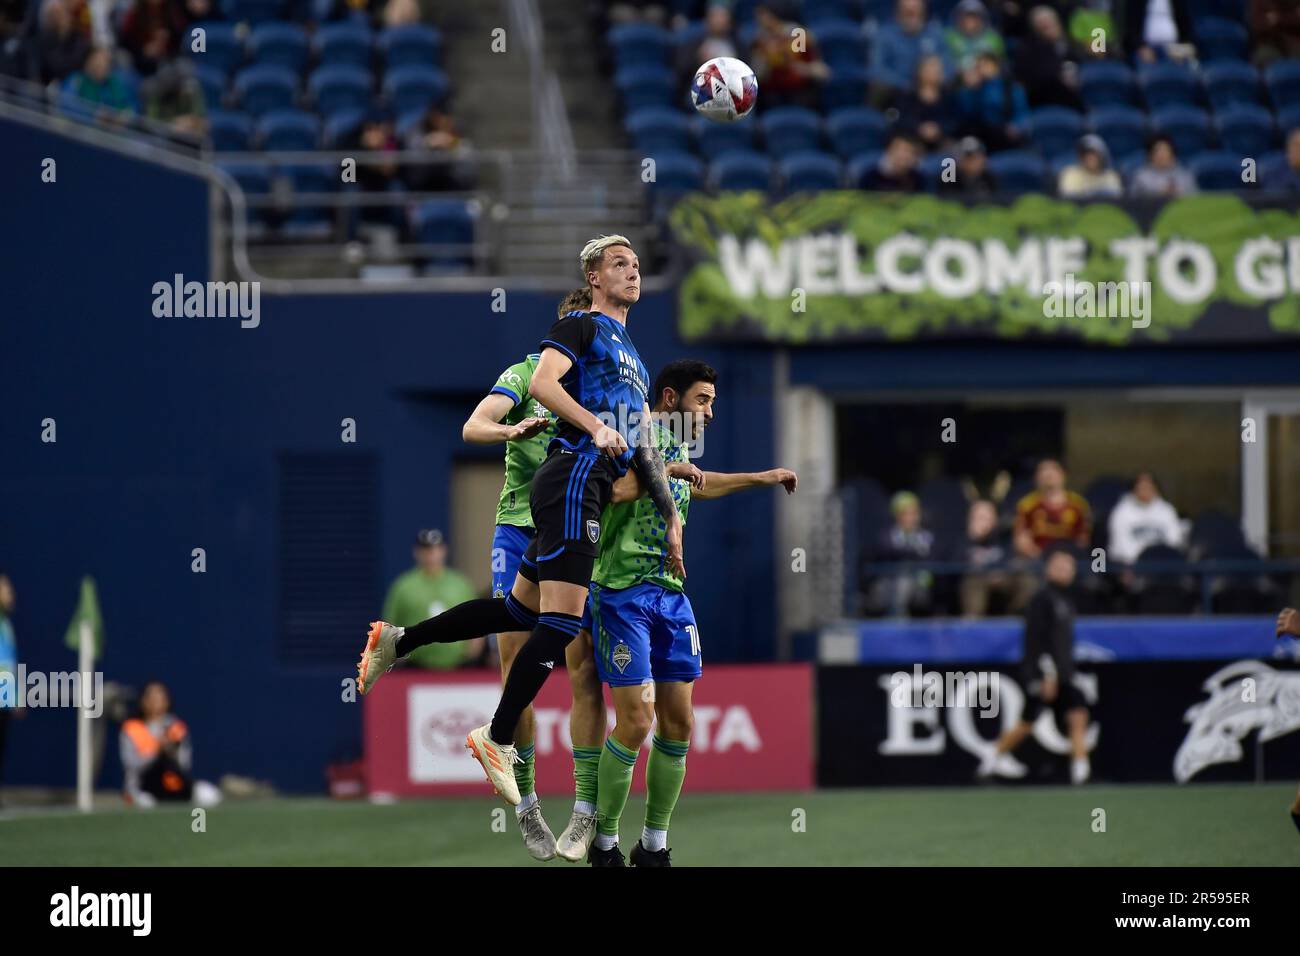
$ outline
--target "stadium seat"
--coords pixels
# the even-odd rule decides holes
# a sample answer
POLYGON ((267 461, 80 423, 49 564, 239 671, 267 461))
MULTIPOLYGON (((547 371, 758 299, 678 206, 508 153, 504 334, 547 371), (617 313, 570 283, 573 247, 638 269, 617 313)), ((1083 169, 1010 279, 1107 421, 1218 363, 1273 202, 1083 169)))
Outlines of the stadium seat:
POLYGON ((1032 145, 1045 157, 1057 156, 1072 151, 1083 133, 1083 120, 1080 114, 1067 108, 1050 106, 1036 109, 1030 113, 1029 124, 1032 145))
POLYGON ((1196 75, 1190 68, 1182 64, 1170 62, 1160 62, 1142 67, 1138 72, 1138 79, 1148 110, 1154 111, 1172 106, 1195 104, 1199 98, 1200 84, 1196 75))
POLYGON ((1050 187, 1048 167, 1042 158, 1028 151, 1013 150, 992 154, 988 160, 988 168, 996 178, 999 192, 1014 194, 1049 191, 1050 187))
POLYGON ((180 50, 197 64, 203 64, 219 70, 228 76, 234 72, 242 65, 244 58, 244 48, 243 41, 233 25, 216 21, 206 21, 194 25, 184 36, 180 45, 180 50), (193 50, 194 33, 195 29, 202 29, 204 33, 204 49, 201 53, 193 50))
POLYGON ((1208 101, 1216 111, 1236 103, 1257 104, 1261 101, 1261 87, 1259 74, 1253 66, 1247 63, 1232 61, 1223 61, 1209 64, 1204 71, 1205 88, 1208 101))
POLYGON ((1279 111, 1300 106, 1300 60, 1280 60, 1270 65, 1265 71, 1264 78, 1274 107, 1279 111))
POLYGON ((818 150, 821 144, 822 119, 811 110, 795 106, 773 108, 759 118, 759 124, 764 136, 767 152, 777 158, 797 152, 818 150))
POLYGON ((745 153, 733 152, 717 158, 711 162, 709 170, 709 181, 716 189, 729 191, 748 190, 768 191, 771 184, 773 165, 771 159, 758 153, 745 153))
POLYGON ((373 35, 368 26, 348 21, 321 24, 314 37, 313 47, 320 64, 334 66, 351 65, 367 69, 371 66, 373 35))
POLYGON ((469 269, 472 265, 475 227, 474 218, 465 202, 439 199, 422 202, 411 211, 411 232, 417 242, 437 247, 430 254, 428 261, 429 265, 445 269, 469 269))
POLYGON ((853 67, 863 65, 867 59, 867 46, 861 24, 852 20, 835 18, 833 19, 809 20, 807 28, 826 63, 833 69, 839 66, 853 67))
POLYGON ((626 114, 653 107, 675 107, 678 90, 671 74, 667 69, 648 66, 641 66, 618 70, 614 77, 614 84, 620 93, 626 114))
POLYGON ((1235 562, 1238 567, 1210 577, 1207 583, 1211 598, 1211 611, 1220 614, 1260 614, 1273 612, 1281 603, 1280 589, 1270 577, 1254 567, 1262 563, 1260 555, 1243 541, 1221 547, 1209 556, 1209 560, 1235 562))
POLYGON ((402 116, 425 111, 444 100, 448 92, 449 84, 446 76, 441 70, 426 66, 404 66, 387 71, 385 76, 383 92, 394 112, 402 116))
POLYGON ((1215 124, 1220 143, 1223 149, 1240 157, 1253 157, 1257 159, 1265 153, 1273 149, 1277 142, 1277 133, 1272 112, 1258 105, 1238 104, 1221 111, 1216 117, 1215 124))
POLYGON ((1194 107, 1172 107, 1154 114, 1151 119, 1152 129, 1156 132, 1166 136, 1173 142, 1176 153, 1181 160, 1188 161, 1211 147, 1212 131, 1208 114, 1194 107))
POLYGON ((778 163, 778 170, 785 192, 806 192, 836 189, 841 185, 841 163, 834 155, 812 151, 789 154, 778 163))
POLYGON ((1139 106, 1139 99, 1133 71, 1124 63, 1117 61, 1093 61, 1083 64, 1079 73, 1081 95, 1089 109, 1117 106, 1139 106))
POLYGON ((424 24, 410 24, 386 29, 379 34, 376 47, 383 53, 386 70, 411 66, 432 68, 440 66, 441 35, 437 30, 424 24))
POLYGON ((704 167, 701 161, 687 152, 663 150, 655 153, 655 180, 649 184, 654 193, 669 193, 674 195, 701 189, 704 183, 704 167))
POLYGON ((1295 104, 1278 110, 1276 114, 1276 124, 1284 139, 1291 130, 1300 128, 1300 99, 1295 104))
POLYGON ((366 117, 366 111, 357 109, 342 109, 328 115, 323 124, 322 133, 322 147, 328 149, 339 149, 350 143, 360 129, 366 117))
POLYGON ((674 49, 688 49, 693 50, 697 48, 704 38, 707 32, 707 27, 703 19, 697 20, 685 20, 672 30, 671 36, 674 49))
POLYGON ((233 89, 238 103, 248 112, 258 117, 273 110, 289 109, 294 107, 297 93, 297 76, 291 71, 281 66, 255 65, 244 69, 236 76, 233 89))
POLYGON ((756 119, 752 115, 740 121, 725 124, 719 123, 700 117, 694 121, 693 126, 697 147, 701 155, 713 160, 729 152, 753 152, 755 148, 756 131, 758 127, 756 119))
POLYGON ((1210 558, 1220 554, 1237 550, 1246 546, 1241 524, 1239 520, 1217 509, 1205 509, 1194 518, 1188 541, 1188 553, 1192 560, 1198 561, 1210 558))
POLYGON ((372 91, 372 75, 368 70, 349 64, 331 65, 320 66, 309 77, 308 90, 318 112, 327 117, 345 110, 364 110, 370 106, 372 91))
POLYGON ((1135 575, 1129 588, 1134 598, 1134 610, 1140 614, 1185 614, 1193 611, 1198 597, 1195 578, 1188 570, 1170 569, 1170 565, 1186 564, 1186 557, 1179 550, 1168 545, 1157 544, 1146 547, 1138 556, 1133 568, 1135 575))
POLYGON ((1088 117, 1089 128, 1103 139, 1113 156, 1124 155, 1144 150, 1148 133, 1148 125, 1146 115, 1137 110, 1125 107, 1110 107, 1092 111, 1088 117))
POLYGON ((939 154, 926 154, 918 162, 917 171, 921 179, 923 189, 929 193, 937 193, 942 177, 945 161, 950 158, 939 154))
POLYGON ((845 181, 852 188, 863 188, 863 179, 879 164, 882 153, 878 151, 870 151, 854 157, 846 164, 845 181))
POLYGON ((689 119, 682 112, 663 107, 638 111, 627 118, 626 127, 635 148, 649 155, 660 149, 671 149, 689 152, 693 146, 689 119))
POLYGON ((920 504, 923 526, 947 536, 958 534, 965 528, 969 505, 961 480, 944 474, 923 481, 916 492, 920 504))
POLYGON ((298 110, 278 110, 263 115, 257 125, 256 140, 263 151, 309 151, 317 148, 320 138, 321 129, 320 120, 313 114, 298 110))
POLYGON ((826 119, 826 127, 829 140, 837 153, 844 159, 870 150, 880 149, 884 146, 887 130, 887 122, 881 112, 867 107, 854 107, 835 111, 826 119))
POLYGON ((209 133, 214 151, 246 151, 251 149, 253 126, 251 118, 242 113, 237 113, 214 110, 208 113, 209 133))
POLYGON ((285 5, 281 0, 222 0, 221 6, 227 20, 233 23, 242 23, 257 24, 280 19, 285 5))
POLYGON ((269 22, 256 26, 251 33, 248 45, 250 59, 257 64, 282 66, 299 73, 306 62, 308 54, 308 42, 306 32, 296 24, 269 22))
POLYGON ((803 0, 802 9, 802 16, 805 22, 812 23, 833 19, 840 19, 861 21, 864 16, 863 5, 855 0, 803 0))
POLYGON ((621 24, 612 28, 607 35, 614 57, 620 68, 628 68, 644 66, 671 66, 674 43, 672 35, 664 28, 647 23, 634 22, 621 24))
POLYGON ((270 192, 271 177, 267 166, 256 163, 233 163, 219 162, 216 166, 232 177, 245 193, 256 195, 263 195, 270 192))
POLYGON ((194 67, 194 76, 202 91, 206 108, 209 112, 221 109, 225 94, 227 83, 227 74, 221 69, 203 62, 195 62, 194 67))
POLYGON ((1228 191, 1249 188, 1242 178, 1242 156, 1226 152, 1215 151, 1202 153, 1190 161, 1189 166, 1195 176, 1199 189, 1209 191, 1228 191))
POLYGON ((1244 60, 1247 54, 1249 37, 1246 29, 1241 23, 1221 17, 1206 17, 1193 23, 1193 32, 1198 55, 1202 62, 1209 63, 1220 60, 1244 60))
POLYGON ((862 66, 841 65, 832 69, 830 76, 824 85, 822 94, 823 108, 828 112, 850 107, 858 107, 865 104, 870 76, 868 70, 862 66))

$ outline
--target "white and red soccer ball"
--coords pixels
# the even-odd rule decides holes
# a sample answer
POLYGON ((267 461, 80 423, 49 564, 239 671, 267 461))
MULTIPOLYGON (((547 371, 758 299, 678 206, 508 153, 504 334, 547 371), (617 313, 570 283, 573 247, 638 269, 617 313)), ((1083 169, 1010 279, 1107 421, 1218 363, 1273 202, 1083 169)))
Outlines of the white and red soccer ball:
POLYGON ((758 92, 758 84, 753 70, 743 61, 730 57, 716 57, 705 62, 698 70, 692 82, 690 92, 692 103, 696 110, 709 119, 718 122, 732 122, 749 114, 755 105, 758 92))

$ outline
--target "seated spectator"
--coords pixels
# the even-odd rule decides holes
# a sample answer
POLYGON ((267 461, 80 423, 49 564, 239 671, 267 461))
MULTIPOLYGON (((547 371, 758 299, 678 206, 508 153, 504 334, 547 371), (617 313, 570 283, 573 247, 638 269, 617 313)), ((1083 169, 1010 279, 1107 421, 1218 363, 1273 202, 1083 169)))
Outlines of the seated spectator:
POLYGON ((862 188, 871 190, 905 192, 919 192, 922 185, 917 168, 920 156, 919 143, 909 134, 897 131, 891 137, 877 165, 865 174, 860 184, 862 188))
POLYGON ((689 83, 699 66, 710 59, 723 56, 741 58, 730 8, 724 3, 715 3, 710 4, 705 17, 705 34, 698 44, 685 44, 678 48, 677 72, 689 83))
POLYGON ((938 150, 955 124, 952 95, 946 90, 943 59, 936 55, 923 57, 918 64, 914 87, 896 94, 894 100, 897 128, 913 134, 927 150, 938 150))
POLYGON ((897 0, 894 19, 881 24, 876 33, 870 53, 869 65, 872 75, 872 100, 878 104, 886 104, 899 91, 906 90, 916 73, 919 60, 926 56, 946 56, 943 31, 937 22, 927 20, 926 0, 897 0))
POLYGON ((765 108, 787 105, 798 105, 817 110, 820 100, 820 87, 830 75, 830 70, 821 58, 813 38, 805 32, 805 42, 796 46, 793 32, 799 25, 781 19, 769 5, 759 5, 754 12, 758 29, 753 43, 751 62, 762 93, 758 102, 765 108))
POLYGON ((123 80, 112 71, 112 53, 111 48, 96 46, 87 54, 83 68, 69 77, 64 84, 64 89, 82 100, 102 107, 100 114, 111 114, 138 113, 138 106, 130 89, 123 80))
POLYGON ((26 30, 27 5, 25 0, 0 0, 0 74, 19 76, 25 72, 27 55, 26 30))
POLYGON ((1185 540, 1183 525, 1172 505, 1161 497, 1157 483, 1150 472, 1142 472, 1137 476, 1131 492, 1125 494, 1111 512, 1109 519, 1107 553, 1110 560, 1119 565, 1132 565, 1144 549, 1152 545, 1161 544, 1176 548, 1183 548, 1185 540))
POLYGON ((177 131, 200 137, 207 131, 206 110, 202 89, 194 76, 190 61, 178 59, 163 65, 153 77, 143 83, 141 88, 145 114, 151 119, 170 126, 177 131))
POLYGON ((451 159, 465 144, 450 115, 433 105, 408 135, 406 146, 408 150, 429 152, 447 157, 447 162, 432 164, 410 165, 404 178, 413 190, 422 191, 453 190, 471 187, 472 171, 451 159))
POLYGON ((181 41, 188 46, 191 40, 190 28, 195 24, 207 21, 222 19, 222 15, 214 0, 175 0, 176 20, 181 32, 181 41))
POLYGON ((976 136, 992 151, 1017 147, 1023 142, 1028 118, 1028 105, 1023 88, 1006 75, 997 56, 985 52, 963 68, 961 84, 954 95, 958 126, 963 135, 976 136))
POLYGON ((1284 157, 1281 162, 1260 170, 1259 185, 1262 190, 1269 192, 1300 194, 1300 127, 1287 132, 1284 157))
POLYGON ((973 137, 964 137, 959 144, 955 177, 950 181, 941 176, 938 186, 939 193, 951 196, 986 197, 996 193, 998 188, 996 179, 987 166, 987 158, 985 148, 979 140, 973 137))
POLYGON ((413 24, 420 22, 420 9, 417 0, 387 0, 383 7, 381 22, 382 29, 413 24))
POLYGON ((1121 41, 1125 51, 1140 63, 1152 63, 1170 57, 1175 47, 1190 43, 1192 32, 1191 18, 1186 4, 1175 0, 1128 0, 1124 5, 1124 30, 1121 41))
POLYGON ((1146 163, 1135 171, 1129 186, 1129 194, 1136 197, 1172 198, 1197 192, 1195 179, 1190 171, 1178 163, 1172 141, 1163 136, 1157 136, 1149 143, 1146 163))
POLYGON ((217 787, 192 777, 192 745, 187 726, 171 712, 171 699, 167 688, 161 681, 152 681, 145 685, 140 698, 138 716, 123 722, 120 735, 120 751, 124 774, 124 794, 128 802, 138 807, 151 808, 159 802, 180 801, 209 807, 220 802, 221 794, 217 787))
MULTIPOLYGON (((934 534, 922 527, 919 501, 915 494, 902 490, 892 497, 890 507, 895 523, 883 533, 871 558, 878 563, 895 563, 930 560, 934 542, 934 534)), ((868 608, 873 613, 883 613, 893 617, 927 614, 932 605, 933 576, 930 572, 901 570, 878 578, 873 582, 868 595, 868 608)))
MULTIPOLYGON (((390 623, 402 627, 414 625, 478 596, 470 580, 460 572, 447 566, 447 549, 442 533, 436 529, 419 531, 412 553, 417 565, 397 578, 390 587, 383 606, 382 619, 390 623)), ((413 651, 406 660, 419 667, 444 670, 456 668, 482 655, 485 643, 483 637, 470 640, 447 644, 430 644, 413 651)))
POLYGON ((1014 74, 1026 90, 1029 103, 1034 108, 1053 105, 1079 110, 1084 107, 1078 91, 1077 56, 1063 29, 1060 18, 1055 10, 1045 5, 1034 6, 1029 15, 1030 33, 1020 44, 1015 60, 1014 74))
POLYGON ((1251 58, 1256 65, 1263 67, 1278 59, 1300 58, 1300 6, 1292 0, 1249 0, 1247 8, 1247 21, 1253 46, 1251 58))
POLYGON ((1058 193, 1062 198, 1082 199, 1113 198, 1121 196, 1123 191, 1122 182, 1117 172, 1110 167, 1109 151, 1104 141, 1096 134, 1087 134, 1080 139, 1077 151, 1078 161, 1062 170, 1058 179, 1058 193))
POLYGON ((1111 12, 1111 0, 1083 0, 1070 15, 1068 32, 1082 58, 1102 59, 1118 55, 1117 31, 1111 12))
POLYGON ((1082 548, 1089 546, 1091 531, 1091 514, 1089 505, 1083 497, 1066 488, 1066 473, 1062 465, 1054 459, 1045 459, 1038 464, 1035 474, 1036 489, 1022 498, 1018 504, 1013 537, 1016 552, 1024 557, 1039 558, 1046 547, 1055 542, 1063 542, 1082 548))
POLYGON ((119 35, 122 46, 130 53, 136 71, 142 76, 152 76, 163 62, 175 56, 183 27, 177 11, 167 0, 135 0, 122 19, 119 35))
POLYGON ((991 605, 990 598, 996 599, 1000 613, 1017 613, 1027 602, 1035 587, 1034 576, 1016 562, 1008 536, 999 529, 997 510, 991 501, 983 499, 973 502, 969 508, 967 530, 958 559, 966 563, 968 569, 961 582, 961 606, 964 617, 975 618, 986 616, 991 605))
POLYGON ((959 64, 984 53, 989 53, 1001 59, 1005 52, 1002 38, 990 25, 987 11, 980 0, 961 0, 954 10, 952 16, 952 24, 945 33, 945 40, 950 61, 959 64))
POLYGON ((75 24, 69 5, 65 0, 46 0, 41 9, 40 29, 37 41, 40 80, 46 83, 63 80, 78 70, 86 60, 91 47, 88 35, 75 24))

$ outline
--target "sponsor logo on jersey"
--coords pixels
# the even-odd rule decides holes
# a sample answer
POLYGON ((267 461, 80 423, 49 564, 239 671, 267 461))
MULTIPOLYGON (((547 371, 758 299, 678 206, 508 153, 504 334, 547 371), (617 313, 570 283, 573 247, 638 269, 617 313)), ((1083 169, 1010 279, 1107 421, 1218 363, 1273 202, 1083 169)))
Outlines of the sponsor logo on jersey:
POLYGON ((632 662, 632 656, 629 646, 625 643, 620 642, 613 649, 611 656, 611 661, 618 669, 620 673, 624 673, 627 666, 632 662))
POLYGON ((600 535, 600 528, 599 521, 590 518, 586 523, 586 530, 589 540, 593 543, 598 543, 600 535))

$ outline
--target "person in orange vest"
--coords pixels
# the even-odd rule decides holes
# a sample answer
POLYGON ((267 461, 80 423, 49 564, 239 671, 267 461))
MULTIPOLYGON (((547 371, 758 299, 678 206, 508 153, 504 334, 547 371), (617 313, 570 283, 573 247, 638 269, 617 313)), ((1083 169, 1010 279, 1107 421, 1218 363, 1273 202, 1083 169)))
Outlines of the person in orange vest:
POLYGON ((192 777, 192 746, 187 726, 171 712, 171 701, 168 689, 161 681, 150 681, 144 686, 139 703, 139 715, 124 722, 120 734, 121 757, 125 775, 125 798, 133 805, 144 808, 152 807, 159 801, 185 801, 200 806, 211 806, 221 801, 220 789, 210 783, 192 777))

